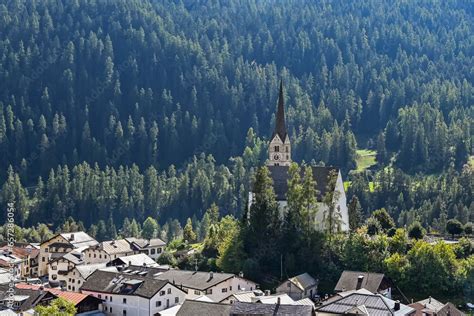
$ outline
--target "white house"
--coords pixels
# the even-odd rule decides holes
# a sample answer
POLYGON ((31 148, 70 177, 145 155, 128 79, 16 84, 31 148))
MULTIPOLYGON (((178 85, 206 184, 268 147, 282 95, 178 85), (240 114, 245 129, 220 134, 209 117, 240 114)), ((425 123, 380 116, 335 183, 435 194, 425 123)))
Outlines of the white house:
POLYGON ((90 264, 105 263, 109 262, 119 257, 131 255, 135 253, 131 247, 130 243, 124 239, 115 240, 107 241, 102 242, 97 245, 90 247, 84 251, 84 260, 86 264, 90 264))
POLYGON ((99 243, 94 239, 84 232, 74 232, 72 233, 64 233, 58 234, 46 241, 40 244, 40 249, 38 267, 38 275, 41 276, 48 274, 48 264, 50 260, 59 257, 61 257, 74 249, 80 249, 84 250, 90 246, 94 246, 99 243))
POLYGON ((175 285, 165 280, 160 280, 149 277, 100 270, 96 270, 87 280, 81 288, 81 293, 88 294, 103 300, 103 311, 108 315, 132 316, 147 315, 155 315, 161 311, 184 302, 186 293, 175 285))
POLYGON ((258 285, 254 282, 243 278, 243 277, 228 273, 207 272, 183 270, 171 270, 158 273, 154 277, 158 279, 167 280, 186 291, 186 298, 191 300, 201 296, 205 295, 215 302, 219 302, 230 295, 241 291, 248 290, 252 291, 256 289, 258 285))
POLYGON ((162 240, 158 238, 149 239, 144 239, 130 237, 124 239, 129 243, 131 248, 133 249, 135 254, 142 253, 147 255, 155 260, 159 258, 163 252, 165 247, 166 247, 166 243, 162 240))
POLYGON ((283 282, 276 288, 276 292, 280 294, 284 293, 289 295, 293 300, 300 300, 306 298, 313 298, 317 291, 318 281, 312 277, 308 273, 304 273, 288 279, 283 282))
POLYGON ((58 286, 58 285, 70 291, 74 291, 78 290, 78 286, 76 289, 76 285, 71 284, 71 279, 69 276, 70 273, 75 267, 84 263, 80 255, 74 254, 72 252, 66 254, 62 256, 51 260, 48 264, 48 270, 49 282, 54 285, 58 286))

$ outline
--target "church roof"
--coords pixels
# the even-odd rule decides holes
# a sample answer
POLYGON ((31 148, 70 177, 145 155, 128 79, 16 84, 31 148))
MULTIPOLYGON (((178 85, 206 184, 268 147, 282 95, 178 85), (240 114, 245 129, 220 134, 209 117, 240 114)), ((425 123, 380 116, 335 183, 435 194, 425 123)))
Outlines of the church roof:
MULTIPOLYGON (((274 189, 276 195, 276 199, 280 201, 286 200, 286 194, 288 190, 288 186, 289 174, 288 175, 289 166, 268 166, 273 183, 274 189)), ((319 166, 317 167, 312 167, 313 174, 313 178, 316 182, 316 188, 318 192, 318 201, 322 201, 323 196, 328 192, 328 185, 330 178, 331 173, 332 174, 337 177, 339 169, 335 167, 329 167, 319 166)), ((304 174, 304 170, 302 167, 301 176, 305 175, 304 174)))
POLYGON ((278 135, 283 142, 284 142, 287 135, 287 131, 285 121, 284 103, 283 88, 283 84, 281 80, 280 85, 280 87, 279 94, 277 112, 276 117, 276 122, 275 129, 272 136, 272 140, 278 133, 278 135))

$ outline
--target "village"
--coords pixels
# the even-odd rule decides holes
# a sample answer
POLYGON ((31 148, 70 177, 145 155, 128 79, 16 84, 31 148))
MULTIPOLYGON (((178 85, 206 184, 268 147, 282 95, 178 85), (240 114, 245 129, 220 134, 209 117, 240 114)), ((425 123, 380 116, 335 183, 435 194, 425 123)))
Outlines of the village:
POLYGON ((220 315, 398 315, 440 315, 460 316, 465 314, 450 302, 442 302, 432 297, 409 303, 391 279, 380 273, 344 271, 331 294, 318 293, 318 280, 306 273, 291 277, 283 281, 273 292, 260 290, 260 285, 248 279, 241 273, 237 275, 229 273, 181 270, 156 263, 167 244, 159 239, 147 239, 129 238, 98 242, 84 232, 56 234, 53 238, 39 244, 16 244, 11 253, 6 245, 1 248, 0 263, 1 315, 35 315, 35 306, 46 306, 56 299, 61 298, 75 306, 78 315, 220 315), (14 295, 10 295, 9 286, 14 283, 14 295), (8 266, 13 266, 14 275, 12 280, 8 266))

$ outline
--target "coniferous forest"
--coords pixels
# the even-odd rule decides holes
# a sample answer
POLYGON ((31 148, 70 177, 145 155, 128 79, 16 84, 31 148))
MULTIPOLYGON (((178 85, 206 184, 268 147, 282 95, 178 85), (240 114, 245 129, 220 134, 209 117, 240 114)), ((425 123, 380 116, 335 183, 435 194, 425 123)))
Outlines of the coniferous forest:
MULTIPOLYGON (((24 228, 18 236, 27 240, 41 241, 53 231, 83 229, 100 239, 116 238, 117 234, 147 235, 150 230, 169 242, 183 237, 203 242, 210 258, 219 254, 216 265, 233 270, 243 269, 243 265, 231 266, 223 254, 230 251, 230 258, 245 250, 252 227, 235 228, 247 207, 248 192, 268 156, 267 145, 275 124, 275 112, 280 79, 284 85, 287 124, 291 140, 293 160, 303 165, 332 165, 341 167, 355 227, 365 223, 369 233, 386 232, 394 236, 396 227, 445 234, 449 222, 458 222, 471 235, 474 216, 474 10, 471 0, 392 1, 381 0, 354 1, 250 1, 58 0, 0 1, 0 204, 3 209, 9 201, 16 201, 16 224, 24 228), (244 250, 215 245, 218 240, 227 240, 211 229, 220 225, 236 234, 244 250), (366 169, 360 168, 361 150, 375 151, 375 163, 366 169)), ((334 269, 352 264, 378 270, 401 267, 396 258, 379 268, 379 256, 359 265, 343 260, 360 245, 354 236, 345 248, 315 260, 315 266, 339 256, 342 261, 334 263, 334 269)), ((423 245, 399 252, 416 262, 423 245)), ((246 269, 265 264, 253 258, 246 269)), ((294 273, 299 269, 298 256, 292 256, 294 273)))

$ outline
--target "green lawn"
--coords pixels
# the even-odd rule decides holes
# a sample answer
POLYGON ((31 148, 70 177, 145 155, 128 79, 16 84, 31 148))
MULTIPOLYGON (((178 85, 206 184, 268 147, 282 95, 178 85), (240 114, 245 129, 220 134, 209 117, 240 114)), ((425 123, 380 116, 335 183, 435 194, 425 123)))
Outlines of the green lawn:
POLYGON ((357 167, 357 171, 360 172, 376 164, 376 151, 374 150, 361 149, 357 150, 357 161, 356 159, 357 167))

